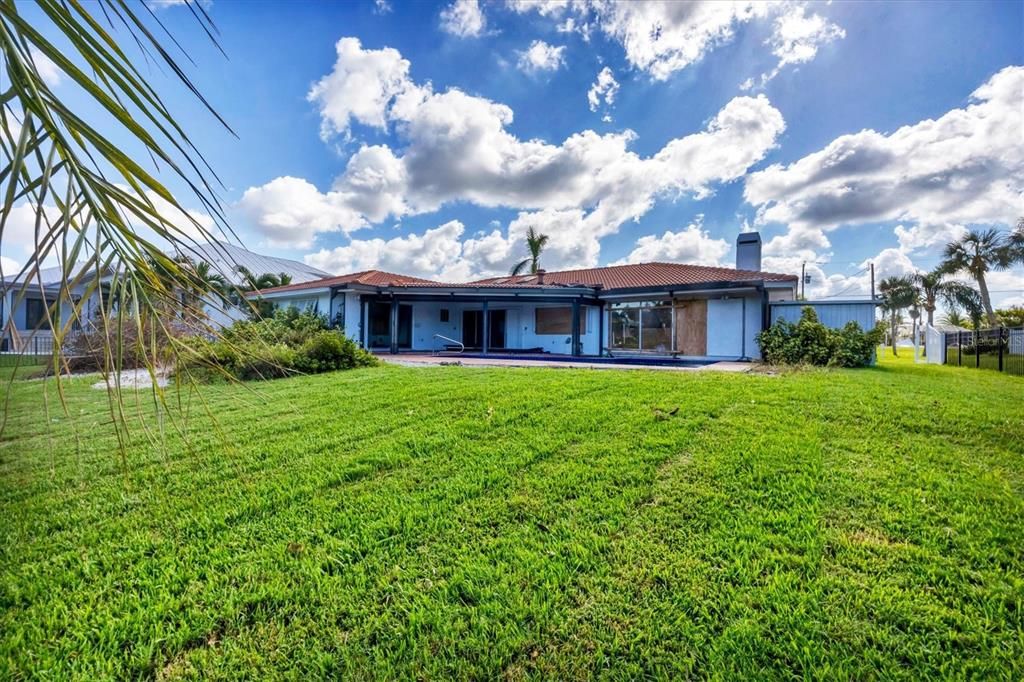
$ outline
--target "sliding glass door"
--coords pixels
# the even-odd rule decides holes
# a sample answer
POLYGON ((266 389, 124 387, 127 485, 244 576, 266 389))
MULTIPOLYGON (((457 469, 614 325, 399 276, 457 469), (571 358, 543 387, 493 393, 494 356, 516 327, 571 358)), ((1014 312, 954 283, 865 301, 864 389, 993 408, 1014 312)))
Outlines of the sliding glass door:
POLYGON ((653 300, 611 304, 609 317, 610 329, 609 348, 613 351, 637 351, 657 353, 680 353, 688 355, 704 355, 706 343, 706 300, 653 300))
MULTIPOLYGON (((368 306, 368 330, 367 347, 372 348, 391 348, 391 302, 370 302, 368 306)), ((398 309, 398 348, 406 350, 411 349, 412 343, 412 305, 399 304, 398 309)))

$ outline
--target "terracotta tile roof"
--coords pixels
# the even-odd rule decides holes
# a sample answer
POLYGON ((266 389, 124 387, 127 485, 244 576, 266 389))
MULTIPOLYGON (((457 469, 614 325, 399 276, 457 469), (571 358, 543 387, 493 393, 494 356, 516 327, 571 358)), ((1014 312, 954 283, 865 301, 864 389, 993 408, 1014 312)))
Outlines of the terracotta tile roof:
POLYGON ((381 287, 557 289, 568 287, 601 287, 602 291, 641 288, 684 286, 717 283, 757 281, 797 281, 795 275, 673 263, 647 263, 551 272, 545 273, 543 285, 539 284, 535 274, 489 278, 467 283, 447 283, 373 270, 322 279, 263 290, 258 293, 271 293, 354 284, 381 287))
MULTIPOLYGON (((675 263, 652 262, 646 263, 551 272, 544 273, 544 285, 574 285, 601 286, 604 291, 623 289, 661 287, 742 281, 795 281, 799 279, 794 275, 675 263)), ((473 283, 491 285, 500 283, 510 285, 535 284, 538 276, 531 274, 514 277, 501 277, 485 279, 473 283)))

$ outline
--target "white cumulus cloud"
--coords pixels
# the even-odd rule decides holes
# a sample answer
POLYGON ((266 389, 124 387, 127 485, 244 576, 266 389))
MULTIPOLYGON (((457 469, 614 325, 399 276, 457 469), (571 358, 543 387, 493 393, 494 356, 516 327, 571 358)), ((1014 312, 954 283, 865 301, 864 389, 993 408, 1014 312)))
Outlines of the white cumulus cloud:
POLYGON ((243 210, 253 221, 258 232, 265 236, 271 244, 301 248, 310 246, 315 235, 320 232, 351 231, 365 225, 365 221, 357 211, 347 206, 339 192, 320 193, 315 186, 303 179, 285 176, 276 179, 262 186, 250 188, 243 194, 240 204, 243 210))
MULTIPOLYGON (((766 44, 777 64, 773 71, 760 76, 762 84, 779 72, 784 66, 805 63, 813 59, 821 46, 846 35, 841 27, 816 13, 807 14, 804 3, 781 0, 732 0, 621 2, 605 0, 577 0, 571 3, 515 2, 510 6, 518 12, 533 11, 557 21, 557 31, 568 33, 576 32, 588 41, 592 30, 599 30, 622 47, 630 65, 647 73, 656 80, 665 80, 673 74, 699 61, 712 51, 733 41, 739 27, 754 22, 772 21, 772 34, 766 44)), ((758 82, 751 78, 743 84, 746 90, 758 82)))
POLYGON ((456 0, 441 12, 441 26, 443 30, 457 37, 477 37, 484 33, 487 23, 484 15, 477 0, 456 0))
MULTIPOLYGON (((764 73, 756 83, 762 86, 780 73, 783 68, 789 65, 797 65, 809 62, 815 58, 821 46, 845 37, 845 32, 841 27, 818 14, 807 14, 806 9, 803 5, 790 5, 775 20, 772 35, 766 43, 771 46, 773 55, 778 58, 778 63, 772 71, 764 73)), ((744 90, 750 90, 755 84, 755 80, 749 77, 740 87, 744 90)))
POLYGON ((409 63, 394 48, 372 49, 363 50, 359 38, 347 37, 339 40, 336 45, 337 58, 332 72, 315 83, 307 95, 308 100, 316 104, 320 112, 322 121, 321 134, 326 139, 336 133, 348 133, 352 121, 379 128, 386 127, 386 111, 392 99, 403 92, 408 86, 409 63))
POLYGON ((32 60, 40 77, 47 86, 54 87, 58 86, 62 80, 64 73, 51 59, 35 48, 31 48, 30 52, 32 60))
POLYGON ((623 223, 643 216, 659 198, 672 199, 684 194, 700 198, 712 195, 717 184, 738 179, 771 150, 785 127, 783 117, 764 96, 733 98, 712 118, 705 129, 672 139, 656 154, 644 158, 629 148, 637 135, 629 130, 604 134, 585 129, 557 143, 537 139, 521 140, 508 130, 515 116, 509 106, 453 88, 439 93, 430 82, 417 84, 408 76, 409 65, 396 50, 363 50, 355 39, 341 39, 335 69, 315 86, 324 130, 347 136, 352 119, 395 131, 402 143, 397 152, 387 145, 364 146, 352 156, 328 192, 321 192, 307 180, 285 177, 246 191, 241 206, 272 243, 309 246, 318 232, 351 231, 383 220, 430 212, 452 202, 462 201, 485 207, 508 207, 522 212, 508 227, 509 249, 517 244, 528 223, 551 235, 550 258, 563 265, 594 265, 598 259, 600 238, 616 232, 623 223))
POLYGON ((592 112, 596 112, 602 103, 608 107, 613 105, 620 87, 614 76, 612 70, 606 65, 598 74, 587 95, 589 107, 592 112))
POLYGON ((527 50, 519 52, 518 69, 528 73, 534 73, 542 71, 555 71, 565 64, 564 57, 565 46, 553 46, 541 40, 534 40, 527 50))
POLYGON ((970 105, 950 111, 935 120, 925 120, 887 134, 871 130, 840 136, 827 146, 788 165, 776 164, 746 177, 744 198, 758 209, 758 222, 786 224, 789 232, 766 245, 766 251, 784 252, 804 248, 827 248, 827 233, 841 226, 893 220, 912 224, 898 229, 897 236, 908 249, 942 243, 958 233, 960 226, 971 223, 1005 223, 1020 215, 1024 202, 1024 145, 1020 144, 1024 121, 1024 67, 1005 67, 972 93, 970 105))
POLYGON ((722 259, 731 248, 729 242, 723 239, 712 238, 702 225, 702 215, 684 229, 677 231, 665 231, 661 236, 649 235, 641 237, 637 240, 635 248, 623 259, 613 264, 619 264, 664 261, 717 266, 722 264, 722 259))

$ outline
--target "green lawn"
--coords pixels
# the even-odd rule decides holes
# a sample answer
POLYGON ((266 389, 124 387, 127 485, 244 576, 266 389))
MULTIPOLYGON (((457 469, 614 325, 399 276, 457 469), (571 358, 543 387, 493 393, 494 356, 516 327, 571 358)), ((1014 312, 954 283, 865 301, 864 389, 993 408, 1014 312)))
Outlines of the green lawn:
POLYGON ((904 358, 867 370, 748 375, 554 369, 380 368, 284 380, 246 387, 209 387, 193 398, 186 442, 165 422, 165 438, 137 429, 124 466, 111 428, 106 397, 83 378, 69 384, 65 418, 50 392, 47 417, 39 382, 14 381, 0 445, 0 678, 105 678, 559 678, 1024 678, 1024 379, 975 370, 912 365, 904 358))

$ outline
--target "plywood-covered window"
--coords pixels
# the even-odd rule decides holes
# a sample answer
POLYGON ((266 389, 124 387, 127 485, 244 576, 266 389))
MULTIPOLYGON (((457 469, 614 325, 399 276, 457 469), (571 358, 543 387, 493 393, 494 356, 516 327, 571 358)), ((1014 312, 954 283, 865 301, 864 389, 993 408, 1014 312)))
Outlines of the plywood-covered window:
MULTIPOLYGON (((535 333, 539 335, 560 335, 572 333, 572 307, 554 307, 552 308, 535 308, 535 333)), ((581 309, 580 314, 580 335, 586 334, 586 316, 585 311, 581 309)))

